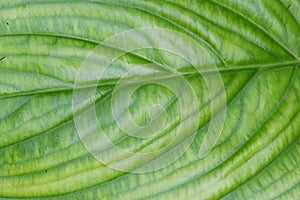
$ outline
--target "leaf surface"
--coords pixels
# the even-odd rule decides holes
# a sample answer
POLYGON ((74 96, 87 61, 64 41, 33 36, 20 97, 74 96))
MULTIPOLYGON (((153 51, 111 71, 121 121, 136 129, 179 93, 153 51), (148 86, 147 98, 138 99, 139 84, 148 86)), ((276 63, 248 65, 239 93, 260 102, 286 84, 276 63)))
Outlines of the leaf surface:
MULTIPOLYGON (((0 198, 100 199, 300 199, 300 130, 300 67, 300 0, 256 1, 231 0, 183 1, 172 0, 162 1, 155 0, 147 1, 121 0, 108 1, 46 0, 13 0, 0 2, 0 57, 6 57, 0 61, 0 198), (155 85, 145 86, 133 94, 129 110, 132 118, 138 124, 143 125, 149 122, 148 106, 160 102, 167 106, 167 128, 154 139, 146 142, 127 135, 119 129, 113 120, 110 104, 115 86, 126 70, 138 65, 156 63, 163 63, 172 67, 183 75, 189 82, 196 94, 201 115, 196 136, 192 144, 180 158, 166 167, 156 171, 138 174, 116 170, 101 163, 90 154, 81 141, 75 126, 72 106, 73 88, 77 73, 82 63, 89 54, 99 43, 112 36, 123 31, 143 27, 158 27, 170 29, 185 34, 199 43, 209 53, 220 72, 225 86, 227 99, 225 124, 217 144, 207 156, 200 159, 198 155, 210 121, 217 117, 218 113, 211 113, 210 108, 211 98, 218 99, 218 95, 211 97, 202 76, 197 73, 187 62, 168 53, 154 50, 143 50, 125 54, 115 61, 103 79, 98 82, 95 99, 87 99, 84 107, 75 111, 75 116, 91 108, 91 103, 95 103, 96 117, 110 139, 120 148, 129 149, 137 153, 150 151, 164 146, 174 135, 181 120, 176 113, 180 106, 173 93, 162 87, 155 85)), ((149 78, 160 72, 147 68, 142 77, 149 78)), ((163 154, 157 157, 163 160, 163 154)))

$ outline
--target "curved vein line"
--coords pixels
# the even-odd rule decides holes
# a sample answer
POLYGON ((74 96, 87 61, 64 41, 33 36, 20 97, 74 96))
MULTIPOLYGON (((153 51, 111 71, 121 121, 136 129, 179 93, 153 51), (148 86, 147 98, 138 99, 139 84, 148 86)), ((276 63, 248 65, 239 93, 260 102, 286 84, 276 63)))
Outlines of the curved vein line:
MULTIPOLYGON (((158 15, 153 12, 151 12, 140 7, 121 3, 116 3, 101 1, 94 1, 90 0, 92 1, 87 1, 89 2, 106 5, 118 6, 125 7, 142 11, 142 12, 147 13, 160 19, 171 24, 180 29, 192 35, 197 38, 215 53, 215 55, 217 55, 221 62, 226 65, 226 63, 225 61, 215 48, 208 42, 202 38, 198 35, 191 31, 187 29, 183 26, 178 24, 171 20, 160 15, 158 15)), ((58 3, 65 4, 69 3, 67 1, 65 2, 58 1, 57 1, 50 2, 44 2, 32 3, 32 5, 37 4, 53 4, 58 3)), ((76 2, 83 3, 82 1, 78 0, 77 0, 73 2, 76 2)), ((83 2, 85 3, 83 4, 87 3, 88 2, 83 2)), ((31 5, 29 4, 28 4, 26 5, 31 5)))
POLYGON ((223 3, 219 2, 221 1, 209 0, 210 1, 221 7, 222 7, 233 13, 234 13, 242 17, 244 20, 249 22, 258 28, 267 35, 271 39, 278 44, 288 53, 295 58, 295 59, 300 60, 300 58, 296 55, 288 48, 283 44, 277 40, 275 36, 272 35, 266 30, 261 26, 249 18, 245 16, 240 12, 236 10, 234 10, 230 8, 223 3))
MULTIPOLYGON (((221 165, 223 165, 227 160, 227 162, 236 155, 240 151, 236 151, 236 152, 223 161, 222 162, 222 163, 209 170, 209 171, 204 174, 199 175, 195 177, 191 180, 190 179, 188 183, 187 181, 176 186, 168 189, 166 191, 172 191, 173 190, 183 185, 187 184, 192 181, 194 181, 198 179, 203 176, 207 176, 209 174, 214 170, 221 167, 221 165)), ((263 122, 260 127, 261 127, 274 115, 269 115, 263 122)), ((248 138, 248 139, 243 145, 240 149, 241 149, 257 134, 255 134, 251 136, 253 137, 248 138)), ((282 104, 284 102, 282 99, 281 102, 280 101, 279 106, 276 107, 274 112, 276 112, 282 104)), ((241 91, 244 89, 247 90, 245 89, 251 86, 247 85, 254 80, 252 78, 241 91)), ((292 80, 290 80, 288 89, 285 90, 287 91, 285 92, 289 92, 287 90, 288 90, 290 89, 292 84, 292 80)), ((161 193, 164 193, 165 191, 162 191, 158 193, 152 196, 156 196, 161 193)), ((253 132, 257 133, 259 131, 259 127, 258 129, 253 132)), ((295 77, 296 71, 295 69, 293 76, 295 77)), ((252 77, 256 77, 258 73, 257 73, 252 77)), ((241 92, 237 95, 241 95, 243 93, 241 92)), ((236 96, 234 100, 235 100, 239 97, 236 96)), ((192 162, 193 163, 197 161, 192 162)), ((151 195, 150 197, 152 197, 151 195)))
MULTIPOLYGON (((103 185, 108 183, 109 182, 121 177, 127 176, 128 174, 129 173, 122 175, 112 179, 112 180, 102 183, 102 182, 92 186, 87 187, 77 191, 68 193, 61 195, 57 195, 55 196, 64 197, 66 195, 71 195, 76 193, 80 193, 86 191, 88 191, 90 189, 95 189, 103 185)), ((248 85, 250 81, 247 81, 246 85, 244 85, 244 86, 235 97, 233 97, 231 101, 228 103, 232 104, 240 93, 242 93, 245 89, 247 85, 248 85)), ((209 122, 203 125, 201 129, 205 128, 205 125, 207 125, 209 122)), ((191 163, 187 165, 180 168, 181 169, 182 169, 190 165, 191 163)), ((255 77, 256 73, 254 76, 249 79, 251 80, 255 77)), ((171 172, 171 174, 173 173, 175 172, 171 172)), ((214 169, 213 167, 212 171, 214 169)), ((84 154, 83 156, 85 156, 84 154)))
POLYGON ((214 25, 218 28, 220 28, 226 31, 226 32, 230 32, 236 35, 240 38, 241 38, 245 41, 250 43, 251 44, 261 49, 275 57, 278 56, 273 53, 268 51, 266 51, 266 48, 251 40, 247 38, 241 34, 236 31, 230 29, 226 27, 216 23, 203 15, 202 15, 199 13, 197 13, 193 10, 187 8, 179 4, 177 4, 173 2, 167 2, 170 3, 172 5, 173 3, 173 5, 181 7, 181 8, 191 12, 197 16, 205 20, 214 25))

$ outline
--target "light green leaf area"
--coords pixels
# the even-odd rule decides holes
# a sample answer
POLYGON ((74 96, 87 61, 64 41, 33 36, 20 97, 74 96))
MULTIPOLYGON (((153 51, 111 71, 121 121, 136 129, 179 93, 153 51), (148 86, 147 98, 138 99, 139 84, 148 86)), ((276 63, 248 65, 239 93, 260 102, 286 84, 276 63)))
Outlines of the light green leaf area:
MULTIPOLYGON (((0 198, 96 199, 296 199, 300 198, 300 0, 198 0, 172 0, 158 1, 112 0, 108 1, 94 0, 46 0, 1 0, 0 5, 0 57, 6 57, 0 61, 0 198), (194 68, 182 58, 159 50, 141 50, 124 55, 115 61, 103 79, 98 82, 95 99, 87 99, 84 107, 75 111, 75 115, 79 115, 95 104, 97 118, 107 136, 120 148, 142 153, 162 148, 173 138, 182 119, 178 114, 180 106, 173 93, 166 88, 155 84, 146 85, 140 88, 131 96, 129 113, 132 119, 139 125, 147 124, 151 120, 148 111, 151 106, 160 103, 166 106, 166 127, 152 140, 145 141, 139 138, 131 137, 120 130, 113 119, 110 104, 114 86, 126 70, 138 65, 153 63, 162 63, 172 67, 187 79, 196 94, 201 115, 197 134, 192 144, 181 157, 165 168, 146 173, 133 173, 116 170, 101 163, 88 152, 78 136, 74 121, 72 106, 73 85, 78 71, 83 61, 100 42, 123 31, 143 27, 160 27, 178 31, 192 38, 205 48, 219 69, 225 86, 227 102, 225 124, 217 144, 205 158, 199 158, 198 154, 207 130, 208 124, 219 113, 211 113, 210 104, 212 98, 217 99, 218 95, 210 97, 202 76, 195 72, 194 68)), ((155 77, 155 72, 145 70, 141 77, 155 77)), ((157 159, 163 159, 163 155, 158 155, 157 159)))

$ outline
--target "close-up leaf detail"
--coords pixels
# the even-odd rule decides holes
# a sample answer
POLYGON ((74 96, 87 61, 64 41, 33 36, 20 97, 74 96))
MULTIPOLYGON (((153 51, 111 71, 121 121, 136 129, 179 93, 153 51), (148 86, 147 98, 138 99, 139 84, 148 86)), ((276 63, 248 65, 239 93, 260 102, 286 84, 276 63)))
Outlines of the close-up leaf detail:
MULTIPOLYGON (((0 0, 0 199, 7 199, 192 199, 300 199, 300 0, 109 0, 0 0), (150 27, 161 28, 174 31, 189 38, 201 46, 210 58, 216 70, 205 71, 207 65, 195 66, 179 55, 159 49, 140 49, 124 53, 112 62, 108 70, 96 82, 94 96, 82 100, 82 106, 74 107, 74 88, 84 62, 100 44, 103 56, 107 57, 122 50, 104 45, 109 38, 128 30, 150 27), (137 165, 146 165, 150 159, 165 163, 171 148, 154 155, 147 160, 137 160, 129 170, 120 170, 100 161, 89 151, 78 132, 77 119, 93 107, 98 122, 107 138, 118 148, 138 154, 154 152, 164 148, 177 136, 178 145, 192 137, 191 144, 175 159, 166 166, 140 173, 134 172, 137 165), (194 99, 185 93, 184 85, 178 94, 163 85, 145 84, 133 92, 129 101, 128 116, 139 126, 147 125, 152 121, 159 131, 152 138, 130 136, 115 123, 111 104, 117 96, 116 87, 125 79, 153 80, 165 73, 161 65, 167 66, 182 77, 193 91, 194 99), (180 132, 180 124, 189 122, 189 116, 183 117, 178 112, 189 111, 178 99, 181 94, 187 102, 192 99, 200 113, 193 134, 180 132), (222 128, 211 149, 201 156, 201 152, 209 127, 221 114, 225 114, 222 128), (224 91, 211 91, 206 80, 213 79, 216 73, 220 75, 224 91), (127 73, 136 66, 143 66, 137 73, 127 73), (161 115, 158 104, 166 109, 161 115), (196 69, 204 69, 200 74, 196 69)), ((110 147, 102 147, 113 163, 127 158, 115 155, 110 147)), ((169 38, 148 39, 154 47, 169 38)), ((92 78, 87 78, 80 90, 84 91, 89 89, 92 78)), ((180 79, 172 76, 164 76, 165 83, 175 82, 180 79)), ((91 120, 87 118, 79 121, 88 127, 91 120)), ((187 49, 188 44, 182 42, 178 48, 187 49)), ((195 55, 190 52, 185 55, 195 55)))

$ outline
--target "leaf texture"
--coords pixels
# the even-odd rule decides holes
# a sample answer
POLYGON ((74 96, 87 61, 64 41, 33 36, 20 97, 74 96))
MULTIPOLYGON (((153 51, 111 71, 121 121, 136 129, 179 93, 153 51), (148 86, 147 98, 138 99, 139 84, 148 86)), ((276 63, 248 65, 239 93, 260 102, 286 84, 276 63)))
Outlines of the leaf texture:
MULTIPOLYGON (((300 198, 300 112, 300 48, 300 0, 295 0, 244 0, 197 0, 182 1, 172 0, 158 1, 110 0, 112 1, 90 0, 81 1, 73 0, 13 0, 0 2, 0 57, 6 57, 0 61, 0 198, 94 199, 296 199, 300 198), (171 29, 187 35, 202 45, 213 59, 221 74, 225 86, 227 99, 225 124, 217 144, 207 156, 200 159, 198 154, 210 121, 218 114, 211 113, 209 108, 211 101, 203 78, 193 70, 192 66, 168 53, 148 50, 129 53, 121 57, 113 63, 113 67, 97 85, 96 99, 90 101, 95 103, 98 120, 108 135, 121 148, 129 148, 134 146, 134 152, 146 152, 150 149, 163 146, 173 135, 181 119, 175 115, 179 105, 173 94, 164 88, 152 85, 146 86, 132 97, 131 115, 137 123, 144 124, 149 120, 144 106, 154 104, 161 99, 168 107, 170 122, 166 131, 153 141, 146 144, 119 131, 117 125, 113 123, 110 102, 115 85, 126 69, 136 65, 162 62, 173 67, 184 76, 195 90, 201 114, 197 135, 192 144, 183 155, 169 166, 153 172, 137 174, 115 170, 101 163, 90 154, 80 140, 75 126, 72 105, 73 88, 77 73, 83 61, 98 44, 108 38, 123 31, 143 27, 159 27, 171 29)), ((76 113, 90 109, 90 103, 76 113)), ((144 73, 143 77, 153 77, 152 73, 144 73)))

